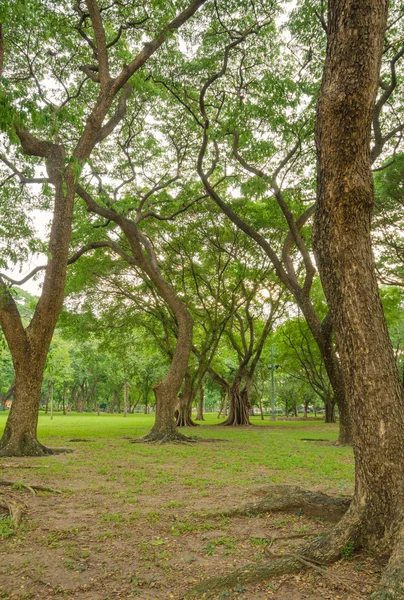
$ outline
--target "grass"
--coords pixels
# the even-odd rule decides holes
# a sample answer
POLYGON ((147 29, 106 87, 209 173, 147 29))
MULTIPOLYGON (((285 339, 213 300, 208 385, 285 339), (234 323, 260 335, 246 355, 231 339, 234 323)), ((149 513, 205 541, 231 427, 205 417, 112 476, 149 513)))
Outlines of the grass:
MULTIPOLYGON (((97 473, 107 483, 123 483, 136 494, 141 494, 151 487, 155 489, 176 482, 181 474, 181 485, 188 488, 189 492, 202 493, 212 486, 225 487, 230 481, 244 487, 252 483, 290 483, 310 487, 317 486, 320 480, 323 489, 346 492, 351 490, 353 475, 352 449, 331 445, 337 438, 337 426, 312 419, 305 421, 261 421, 259 417, 252 417, 253 428, 224 428, 208 427, 218 423, 215 413, 207 415, 204 427, 182 431, 193 435, 226 439, 224 444, 203 444, 188 446, 166 446, 163 456, 160 447, 145 445, 130 445, 126 437, 140 437, 152 429, 153 415, 130 415, 126 418, 117 414, 81 414, 71 413, 64 415, 56 413, 53 420, 47 415, 40 412, 38 430, 39 440, 50 446, 65 446, 75 449, 82 447, 84 453, 65 455, 63 460, 51 459, 43 462, 45 471, 68 481, 77 476, 84 470, 97 473), (331 440, 329 444, 301 441, 306 437, 331 440), (69 443, 75 438, 91 440, 87 442, 69 443)), ((5 423, 8 413, 0 413, 0 433, 5 423)), ((170 497, 167 502, 176 500, 170 497)))
MULTIPOLYGON (((218 568, 225 572, 229 566, 262 559, 265 549, 273 537, 280 538, 289 532, 304 533, 316 528, 323 533, 326 525, 309 521, 299 514, 277 514, 236 520, 226 517, 209 515, 210 510, 234 505, 252 499, 257 489, 273 484, 291 484, 336 494, 352 493, 354 470, 352 449, 333 445, 338 435, 338 426, 313 419, 305 421, 261 421, 259 417, 251 418, 256 427, 236 428, 214 427, 217 423, 216 415, 208 415, 203 427, 181 430, 191 435, 225 440, 201 444, 161 446, 130 444, 130 439, 144 435, 153 426, 153 415, 137 415, 55 414, 53 419, 40 412, 38 434, 41 442, 49 446, 73 448, 74 453, 35 458, 3 459, 9 467, 6 479, 18 482, 44 484, 64 491, 61 495, 37 494, 35 501, 40 513, 30 510, 21 530, 14 533, 7 518, 0 518, 1 557, 0 574, 0 597, 23 598, 22 594, 31 593, 33 598, 50 589, 42 589, 43 581, 54 587, 53 593, 73 597, 73 589, 85 590, 98 585, 106 591, 103 597, 115 598, 117 589, 126 597, 141 595, 148 590, 151 598, 176 598, 185 572, 187 586, 196 581, 195 577, 217 574, 218 568), (320 443, 304 441, 303 438, 330 440, 320 443), (19 467, 26 465, 36 469, 13 469, 14 464, 19 467), (90 441, 74 443, 69 441, 76 438, 90 441)), ((11 491, 30 506, 31 498, 28 491, 17 484, 11 491)), ((0 434, 8 414, 0 413, 0 434)), ((344 558, 350 558, 354 550, 348 547, 344 549, 344 558)), ((351 569, 351 560, 345 562, 351 569)))

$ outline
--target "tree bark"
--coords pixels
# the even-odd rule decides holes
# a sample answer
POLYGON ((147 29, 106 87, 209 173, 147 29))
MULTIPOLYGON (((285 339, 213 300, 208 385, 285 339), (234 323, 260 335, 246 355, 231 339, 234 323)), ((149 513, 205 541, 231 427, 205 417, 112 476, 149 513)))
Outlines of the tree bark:
POLYGON ((263 408, 262 397, 260 394, 259 399, 259 403, 260 415, 262 422, 264 419, 264 413, 263 408))
POLYGON ((10 410, 1 442, 1 448, 0 455, 7 456, 31 456, 51 454, 50 450, 38 442, 36 433, 38 420, 38 413, 42 383, 42 374, 46 359, 46 352, 45 356, 39 357, 35 360, 19 363, 15 373, 16 381, 15 397, 10 410), (37 368, 39 364, 43 368, 37 368))
POLYGON ((204 387, 200 385, 199 392, 198 402, 196 420, 199 421, 205 421, 204 416, 204 387))
POLYGON ((325 422, 328 423, 334 423, 336 422, 335 411, 335 403, 333 399, 329 397, 324 399, 325 411, 325 422))
POLYGON ((387 570, 388 589, 381 588, 371 596, 376 599, 403 598, 404 564, 404 551, 401 545, 404 511, 404 393, 387 329, 379 294, 371 243, 370 228, 374 194, 370 158, 370 139, 372 118, 377 91, 387 13, 387 0, 330 0, 328 24, 329 32, 326 63, 317 107, 316 138, 318 161, 318 196, 313 235, 314 249, 323 286, 330 309, 344 378, 347 404, 351 418, 356 471, 354 499, 349 510, 333 534, 334 550, 343 533, 348 531, 352 539, 368 549, 392 552, 392 561, 387 570))
POLYGON ((229 414, 226 420, 221 424, 225 426, 238 426, 251 425, 249 418, 249 402, 248 395, 245 389, 240 390, 242 380, 242 376, 237 376, 234 381, 230 389, 229 402, 229 414))
POLYGON ((179 395, 179 404, 176 422, 177 427, 187 427, 198 426, 192 419, 192 408, 194 397, 194 392, 193 379, 190 373, 186 373, 184 380, 184 384, 182 392, 179 395))

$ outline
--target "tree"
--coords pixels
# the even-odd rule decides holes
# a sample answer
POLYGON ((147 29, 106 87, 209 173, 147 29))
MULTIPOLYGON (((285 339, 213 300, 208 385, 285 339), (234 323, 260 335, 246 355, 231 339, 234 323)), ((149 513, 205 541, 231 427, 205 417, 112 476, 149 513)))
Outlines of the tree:
MULTIPOLYGON (((341 549, 349 542, 372 551, 385 552, 390 558, 378 588, 371 596, 371 600, 401 600, 404 596, 404 431, 404 394, 387 329, 379 294, 371 241, 370 223, 374 197, 370 150, 372 119, 374 115, 387 15, 387 2, 383 0, 330 0, 327 21, 328 43, 322 83, 317 106, 316 139, 318 162, 318 195, 314 226, 314 247, 320 275, 331 313, 352 421, 356 473, 354 497, 346 513, 332 531, 320 540, 313 541, 301 549, 299 557, 289 556, 266 566, 237 571, 238 580, 265 577, 302 568, 300 558, 322 563, 331 562, 339 557, 341 549)), ((218 588, 214 581, 204 589, 218 588)))
POLYGON ((377 262, 378 276, 384 284, 404 286, 404 276, 403 272, 404 260, 404 241, 402 237, 403 223, 403 197, 404 175, 404 155, 400 153, 386 160, 381 170, 375 173, 375 212, 372 224, 374 243, 378 258, 377 262))
POLYGON ((356 473, 355 495, 350 509, 325 544, 330 558, 347 536, 368 549, 384 548, 392 554, 382 580, 382 586, 371 598, 398 598, 403 596, 404 566, 403 541, 404 473, 404 395, 380 300, 371 243, 370 224, 374 197, 372 176, 370 168, 370 128, 375 107, 387 14, 387 2, 380 0, 351 2, 332 0, 329 12, 329 36, 326 61, 317 110, 316 139, 318 158, 318 199, 314 228, 314 246, 323 287, 331 310, 333 324, 343 369, 353 429, 356 473))
POLYGON ((306 323, 301 317, 288 319, 277 331, 276 336, 277 354, 281 367, 281 371, 286 372, 288 376, 300 382, 305 387, 309 386, 312 391, 312 396, 319 396, 324 404, 325 408, 325 421, 329 423, 335 423, 335 399, 333 395, 333 389, 328 378, 319 350, 306 323))
MULTIPOLYGON (((259 11, 255 22, 236 34, 232 14, 220 22, 222 38, 221 53, 213 43, 206 42, 206 53, 211 52, 211 62, 194 59, 187 78, 179 82, 165 73, 160 79, 185 108, 184 117, 192 115, 196 128, 202 133, 198 165, 198 172, 210 197, 237 226, 260 246, 269 258, 279 279, 294 297, 318 346, 340 410, 340 443, 350 443, 351 439, 342 373, 332 334, 329 316, 318 314, 313 305, 311 290, 316 270, 311 251, 311 240, 306 231, 314 212, 313 198, 315 181, 313 143, 314 109, 327 33, 325 2, 303 1, 289 14, 287 43, 283 47, 282 35, 273 19, 276 9, 259 11), (241 196, 235 202, 236 186, 230 186, 231 193, 223 186, 212 188, 224 172, 231 173, 230 177, 240 185, 241 196), (256 219, 258 203, 264 204, 264 218, 256 219), (198 82, 192 81, 192 69, 198 68, 198 82)), ((397 70, 402 67, 403 51, 393 40, 402 25, 402 15, 397 4, 387 34, 379 96, 372 120, 374 139, 371 155, 373 162, 400 142, 404 125, 397 110, 391 107, 392 101, 396 105, 401 81, 397 70)))
POLYGON ((16 177, 22 184, 43 183, 52 189, 53 215, 47 251, 48 257, 41 296, 29 326, 24 327, 5 277, 0 278, 1 301, 0 308, 0 322, 13 358, 16 379, 15 397, 0 445, 0 455, 40 455, 53 453, 37 441, 37 426, 39 399, 47 353, 63 302, 77 180, 96 145, 108 137, 125 115, 128 98, 133 92, 133 77, 168 38, 200 8, 206 0, 195 0, 170 21, 171 10, 161 12, 157 1, 154 28, 140 6, 141 22, 133 21, 131 8, 114 1, 105 9, 95 0, 77 1, 72 13, 70 3, 31 1, 27 3, 21 0, 3 7, 0 20, 5 26, 0 37, 1 75, 13 91, 2 89, 1 104, 8 118, 1 124, 8 137, 7 149, 18 141, 24 157, 35 157, 36 164, 44 163, 47 175, 37 178, 25 175, 32 170, 32 164, 2 155, 2 160, 11 173, 7 178, 16 177), (137 55, 132 56, 129 50, 131 43, 144 45, 137 55), (143 36, 154 30, 160 31, 145 44, 143 36), (19 75, 20 64, 27 73, 26 78, 19 75), (103 23, 108 17, 109 21, 107 29, 103 23))

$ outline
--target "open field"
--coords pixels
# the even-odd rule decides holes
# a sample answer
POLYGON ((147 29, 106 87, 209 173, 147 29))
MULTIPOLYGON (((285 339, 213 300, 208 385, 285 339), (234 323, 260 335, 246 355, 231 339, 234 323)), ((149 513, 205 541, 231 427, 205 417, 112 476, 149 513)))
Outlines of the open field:
MULTIPOLYGON (((258 426, 238 429, 205 426, 184 431, 202 438, 220 438, 220 441, 188 445, 153 446, 130 443, 130 439, 146 433, 152 425, 153 417, 140 415, 69 415, 56 414, 51 422, 48 415, 40 414, 39 439, 51 446, 71 447, 75 452, 42 458, 9 458, 0 460, 0 476, 3 480, 45 485, 62 490, 62 494, 39 492, 35 495, 18 487, 1 489, 27 508, 21 529, 14 536, 5 519, 0 520, 1 547, 0 598, 109 600, 139 597, 145 600, 179 599, 202 579, 224 573, 249 562, 262 561, 272 553, 292 551, 312 534, 321 535, 331 526, 325 520, 298 514, 278 513, 230 518, 203 514, 210 509, 222 510, 261 497, 263 489, 275 484, 288 484, 338 495, 350 494, 353 490, 353 460, 351 448, 333 446, 337 436, 337 426, 325 424, 319 420, 263 422, 256 416, 252 420, 258 426), (328 441, 303 441, 303 437, 328 441)), ((381 567, 375 557, 353 553, 348 547, 344 558, 321 574, 313 569, 297 576, 286 576, 263 584, 240 586, 235 590, 224 590, 217 598, 300 600, 304 598, 354 600, 368 595, 381 567)), ((216 415, 209 415, 207 424, 217 424, 216 415)), ((1 431, 8 415, 0 415, 1 431)))

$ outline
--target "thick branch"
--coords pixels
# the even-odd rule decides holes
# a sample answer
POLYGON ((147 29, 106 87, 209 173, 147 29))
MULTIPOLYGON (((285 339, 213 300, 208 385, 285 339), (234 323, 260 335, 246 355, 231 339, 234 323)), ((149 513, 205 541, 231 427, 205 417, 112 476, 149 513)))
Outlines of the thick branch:
POLYGON ((115 93, 124 86, 131 76, 142 67, 145 62, 149 59, 164 42, 170 33, 174 32, 178 29, 195 14, 195 12, 208 0, 194 0, 191 4, 172 21, 168 24, 158 36, 151 41, 145 44, 142 50, 130 64, 124 66, 121 72, 114 82, 113 89, 115 93))

